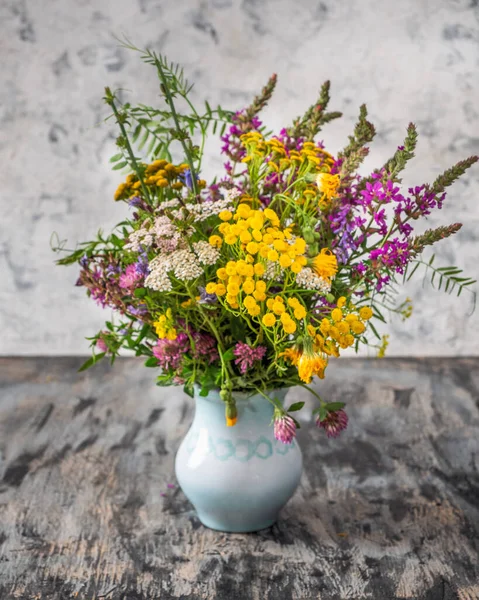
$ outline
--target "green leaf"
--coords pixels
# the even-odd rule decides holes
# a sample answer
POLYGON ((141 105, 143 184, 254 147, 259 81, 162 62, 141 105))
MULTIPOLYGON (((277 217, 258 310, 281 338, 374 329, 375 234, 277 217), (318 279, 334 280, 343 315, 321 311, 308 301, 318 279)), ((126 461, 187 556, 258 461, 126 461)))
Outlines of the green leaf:
POLYGON ((408 276, 406 280, 409 281, 411 281, 410 280, 420 265, 420 264, 421 263, 417 262, 410 274, 408 276))
POLYGON ((343 402, 331 402, 333 403, 328 403, 325 405, 328 412, 334 412, 341 409, 345 406, 345 403, 343 402))
POLYGON ((141 124, 138 124, 136 127, 132 136, 132 142, 135 144, 141 132, 142 128, 141 124))
POLYGON ((373 306, 374 310, 374 317, 378 319, 384 323, 386 323, 386 321, 383 315, 376 305, 373 306))
POLYGON ((291 417, 293 420, 295 424, 297 429, 300 429, 301 427, 300 423, 293 417, 291 417))
POLYGON ((167 386, 171 385, 172 377, 171 375, 161 375, 157 377, 156 385, 159 386, 167 386))
POLYGON ((231 346, 223 355, 223 360, 228 362, 229 361, 233 360, 235 358, 234 351, 234 346, 231 346))
POLYGON ((183 390, 186 394, 192 398, 194 398, 194 389, 192 384, 188 382, 184 385, 183 390))
POLYGON ((136 288, 134 292, 134 296, 137 298, 144 298, 147 294, 147 290, 144 288, 136 288))
POLYGON ((378 340, 380 340, 382 339, 380 335, 379 334, 371 321, 368 322, 369 326, 373 332, 373 333, 378 340))
POLYGON ((81 372, 86 370, 94 365, 102 359, 106 354, 105 352, 94 355, 90 358, 84 363, 82 365, 78 370, 78 372, 81 372))
POLYGON ((318 412, 318 417, 320 422, 322 422, 327 416, 327 414, 328 412, 325 404, 321 404, 321 405, 318 412))
POLYGON ((293 403, 287 410, 287 412, 291 412, 298 411, 302 409, 305 403, 306 402, 301 401, 299 402, 293 403))
POLYGON ((159 366, 156 357, 152 356, 147 359, 144 364, 145 367, 152 367, 156 368, 159 366))
POLYGON ((121 153, 117 153, 119 154, 116 154, 109 159, 109 162, 112 163, 116 162, 123 158, 123 154, 121 153))
POLYGON ((114 167, 113 165, 112 170, 120 170, 127 166, 128 163, 125 161, 121 161, 123 162, 117 163, 114 167))

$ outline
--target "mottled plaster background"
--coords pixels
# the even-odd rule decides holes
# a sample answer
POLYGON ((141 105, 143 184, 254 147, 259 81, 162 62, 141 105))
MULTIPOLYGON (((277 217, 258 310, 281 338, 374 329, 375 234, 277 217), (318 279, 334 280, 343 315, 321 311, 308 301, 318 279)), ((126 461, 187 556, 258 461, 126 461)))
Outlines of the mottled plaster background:
MULTIPOLYGON (((457 160, 479 152, 479 3, 475 0, 340 0, 246 0, 235 2, 231 0, 0 0, 1 79, 0 84, 0 193, 2 202, 0 252, 0 354, 68 354, 89 352, 84 336, 96 332, 109 314, 88 301, 82 289, 73 286, 77 270, 54 267, 49 241, 54 230, 71 245, 93 235, 100 226, 107 231, 122 217, 124 208, 111 201, 119 177, 109 169, 108 159, 114 152, 115 129, 109 123, 98 127, 107 112, 102 102, 103 86, 132 90, 131 99, 155 103, 157 84, 152 68, 142 65, 136 55, 119 48, 112 35, 125 33, 141 46, 148 46, 183 64, 190 79, 196 81, 196 97, 234 109, 246 105, 274 71, 280 76, 276 96, 264 115, 269 125, 276 128, 288 123, 313 101, 324 79, 332 79, 332 109, 344 111, 344 118, 326 127, 323 137, 332 153, 344 146, 355 122, 360 103, 366 102, 378 133, 363 171, 381 165, 402 141, 407 123, 414 120, 421 134, 416 158, 405 174, 405 185, 430 181, 457 160)), ((419 278, 403 290, 414 299, 415 313, 407 323, 392 322, 391 355, 478 354, 479 310, 470 318, 471 296, 465 293, 458 299, 434 291, 419 278)), ((458 236, 437 246, 437 261, 462 267, 472 276, 479 276, 479 167, 475 167, 451 189, 444 209, 429 217, 428 228, 459 220, 466 224, 458 236)), ((220 169, 222 161, 212 144, 206 175, 220 169)))

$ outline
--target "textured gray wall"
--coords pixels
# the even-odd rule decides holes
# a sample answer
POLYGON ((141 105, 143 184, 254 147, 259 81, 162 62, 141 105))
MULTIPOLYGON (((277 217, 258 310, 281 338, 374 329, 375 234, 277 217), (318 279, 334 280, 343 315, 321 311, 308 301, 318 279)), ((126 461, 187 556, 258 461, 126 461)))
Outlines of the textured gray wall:
MULTIPOLYGON (((54 267, 48 239, 54 230, 71 244, 90 237, 100 226, 107 230, 123 216, 123 209, 111 200, 118 178, 109 168, 108 159, 114 149, 115 129, 109 124, 98 126, 107 111, 101 100, 104 86, 132 89, 131 99, 154 103, 157 83, 152 68, 142 65, 136 55, 119 48, 112 35, 126 33, 137 45, 150 47, 184 64, 188 76, 196 82, 196 95, 235 110, 248 102, 274 71, 280 76, 276 96, 264 116, 273 128, 286 124, 314 100, 322 81, 332 79, 332 109, 344 111, 345 117, 324 129, 325 144, 334 153, 346 143, 361 102, 366 102, 378 132, 364 171, 380 165, 402 140, 408 121, 418 124, 420 141, 416 159, 405 174, 405 184, 427 182, 458 160, 479 152, 479 64, 479 6, 477 0, 340 0, 245 0, 237 3, 232 0, 0 0, 1 79, 0 84, 0 147, 2 215, 0 225, 0 354, 83 353, 89 351, 84 336, 96 332, 109 313, 94 306, 74 284, 76 270, 54 267)), ((391 354, 478 354, 479 310, 470 318, 471 300, 469 293, 457 299, 434 291, 420 280, 403 290, 414 299, 415 315, 404 324, 398 320, 391 323, 391 354)), ((451 188, 446 205, 429 219, 428 227, 462 220, 466 225, 456 237, 437 247, 438 258, 466 269, 470 276, 479 275, 479 166, 451 188)), ((211 146, 206 176, 220 168, 222 161, 211 146)))

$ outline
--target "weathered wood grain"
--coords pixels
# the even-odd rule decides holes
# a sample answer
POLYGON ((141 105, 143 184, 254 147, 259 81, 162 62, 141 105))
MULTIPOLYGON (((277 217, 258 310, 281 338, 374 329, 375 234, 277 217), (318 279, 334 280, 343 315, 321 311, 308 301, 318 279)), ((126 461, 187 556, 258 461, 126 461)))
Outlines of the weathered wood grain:
MULTIPOLYGON (((317 388, 328 400, 346 400, 351 426, 339 440, 329 440, 305 418, 299 437, 305 459, 305 471, 300 488, 275 527, 255 534, 224 534, 202 528, 181 491, 174 485, 174 454, 191 421, 193 404, 180 390, 156 388, 152 372, 133 359, 120 360, 113 369, 104 363, 85 373, 76 374, 81 358, 42 358, 38 359, 0 359, 0 599, 88 599, 127 600, 178 599, 238 600, 377 599, 479 599, 479 359, 341 360, 329 366, 327 377, 317 388)), ((307 392, 301 389, 289 393, 309 401, 307 392)))

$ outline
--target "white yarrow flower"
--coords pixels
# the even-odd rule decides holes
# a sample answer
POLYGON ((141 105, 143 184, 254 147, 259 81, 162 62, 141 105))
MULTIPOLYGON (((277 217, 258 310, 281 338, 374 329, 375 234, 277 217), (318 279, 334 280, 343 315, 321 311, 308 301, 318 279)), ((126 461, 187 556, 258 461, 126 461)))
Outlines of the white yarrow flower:
POLYGON ((193 244, 194 251, 197 256, 200 263, 206 265, 214 265, 220 257, 220 251, 207 242, 203 240, 193 244))
POLYGON ((328 293, 331 288, 331 283, 327 280, 320 277, 309 267, 304 267, 296 276, 296 283, 301 287, 312 290, 316 290, 320 291, 324 293, 328 293))

